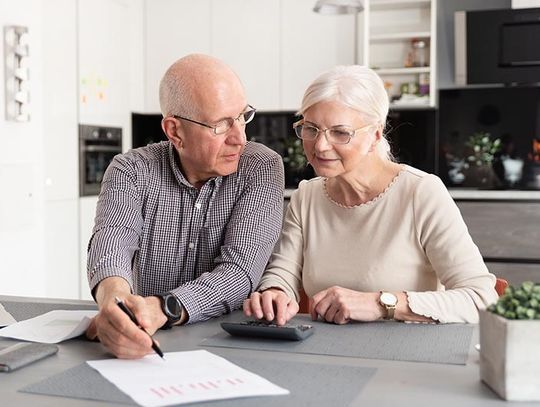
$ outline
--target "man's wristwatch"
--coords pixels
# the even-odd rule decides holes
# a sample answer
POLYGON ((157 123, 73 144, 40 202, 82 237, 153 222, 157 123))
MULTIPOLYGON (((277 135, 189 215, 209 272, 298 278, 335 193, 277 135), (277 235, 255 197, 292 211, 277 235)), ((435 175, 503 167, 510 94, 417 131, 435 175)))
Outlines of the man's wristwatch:
POLYGON ((167 293, 158 295, 161 301, 161 307, 163 312, 167 318, 167 322, 162 326, 162 329, 170 329, 172 326, 177 324, 180 320, 182 316, 183 306, 176 297, 171 293, 167 293))
POLYGON ((385 292, 381 291, 379 299, 379 303, 386 309, 387 313, 385 319, 390 320, 394 319, 394 317, 396 306, 398 302, 398 298, 393 294, 388 292, 385 292))

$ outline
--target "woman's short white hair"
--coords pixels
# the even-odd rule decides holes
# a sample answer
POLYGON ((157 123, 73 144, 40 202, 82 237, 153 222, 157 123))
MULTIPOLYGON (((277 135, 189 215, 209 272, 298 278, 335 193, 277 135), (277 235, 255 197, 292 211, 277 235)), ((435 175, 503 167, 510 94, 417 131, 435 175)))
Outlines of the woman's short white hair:
POLYGON ((300 109, 298 113, 302 115, 312 106, 320 102, 329 101, 337 101, 359 112, 362 117, 367 123, 381 127, 383 132, 381 140, 377 145, 377 152, 382 159, 393 160, 389 143, 384 134, 384 130, 389 109, 389 99, 382 80, 373 70, 365 66, 352 65, 350 66, 337 66, 323 73, 311 83, 305 92, 300 109))

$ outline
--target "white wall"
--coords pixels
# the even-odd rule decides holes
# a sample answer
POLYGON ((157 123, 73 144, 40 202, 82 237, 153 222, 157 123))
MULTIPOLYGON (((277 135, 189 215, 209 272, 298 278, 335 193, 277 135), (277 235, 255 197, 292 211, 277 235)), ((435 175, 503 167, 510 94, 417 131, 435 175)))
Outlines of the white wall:
POLYGON ((41 60, 43 51, 41 36, 43 22, 41 18, 42 2, 38 0, 24 0, 18 1, 0 0, 0 26, 11 25, 23 25, 29 27, 31 121, 26 123, 7 122, 5 118, 4 65, 4 47, 0 47, 0 184, 1 192, 0 211, 0 294, 16 294, 24 292, 30 295, 45 294, 43 289, 47 284, 47 278, 44 272, 35 272, 42 268, 44 257, 44 247, 42 243, 44 231, 43 151, 43 139, 42 135, 43 121, 43 77, 41 60))
POLYGON ((536 8, 540 7, 540 0, 512 0, 512 8, 536 8))
POLYGON ((86 279, 84 270, 86 246, 94 214, 95 198, 92 205, 80 204, 78 178, 78 123, 83 120, 93 124, 120 126, 124 129, 124 150, 131 148, 131 128, 130 111, 142 109, 144 104, 143 61, 143 0, 19 0, 0 0, 0 27, 7 25, 29 26, 31 119, 28 123, 6 122, 4 114, 5 105, 4 78, 4 47, 0 47, 0 181, 1 192, 0 207, 0 294, 11 295, 77 298, 85 295, 86 279), (106 103, 81 104, 82 86, 80 69, 102 73, 107 80, 106 103))

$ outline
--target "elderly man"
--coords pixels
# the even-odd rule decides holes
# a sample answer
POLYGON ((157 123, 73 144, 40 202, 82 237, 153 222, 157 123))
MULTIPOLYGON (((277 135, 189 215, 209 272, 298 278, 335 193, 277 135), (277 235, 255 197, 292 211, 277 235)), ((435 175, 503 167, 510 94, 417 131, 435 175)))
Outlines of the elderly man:
POLYGON ((160 328, 205 320, 237 309, 257 285, 279 234, 282 218, 284 178, 282 160, 278 154, 260 144, 246 141, 245 125, 254 118, 255 109, 247 103, 243 87, 235 73, 221 61, 209 56, 194 54, 178 60, 167 70, 160 84, 160 103, 163 116, 162 127, 168 140, 116 156, 105 174, 99 199, 94 229, 89 245, 88 279, 100 311, 87 332, 88 337, 97 338, 115 355, 122 358, 138 358, 152 351, 150 338, 126 316, 115 303, 116 296, 132 311, 141 327, 151 334, 160 328))

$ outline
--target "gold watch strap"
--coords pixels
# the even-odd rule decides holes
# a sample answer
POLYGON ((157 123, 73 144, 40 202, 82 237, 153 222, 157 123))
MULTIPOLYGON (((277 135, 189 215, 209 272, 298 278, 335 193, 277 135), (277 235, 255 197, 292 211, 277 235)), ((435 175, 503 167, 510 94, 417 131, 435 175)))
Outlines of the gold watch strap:
POLYGON ((396 306, 385 305, 386 311, 387 309, 387 314, 386 319, 391 320, 395 319, 394 318, 394 317, 396 306))

